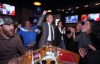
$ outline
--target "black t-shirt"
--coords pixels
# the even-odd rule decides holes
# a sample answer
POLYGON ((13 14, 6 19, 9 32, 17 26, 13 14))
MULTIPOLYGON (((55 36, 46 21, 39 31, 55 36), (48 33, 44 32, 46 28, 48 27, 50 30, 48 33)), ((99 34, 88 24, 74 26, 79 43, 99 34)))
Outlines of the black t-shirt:
MULTIPOLYGON (((68 50, 72 51, 73 52, 78 53, 78 46, 79 42, 77 41, 76 43, 73 39, 73 36, 72 36, 68 39, 67 37, 68 45, 68 50)), ((82 31, 78 32, 75 32, 75 36, 78 36, 81 32, 82 31)), ((67 30, 67 34, 70 34, 72 32, 68 31, 67 30)))

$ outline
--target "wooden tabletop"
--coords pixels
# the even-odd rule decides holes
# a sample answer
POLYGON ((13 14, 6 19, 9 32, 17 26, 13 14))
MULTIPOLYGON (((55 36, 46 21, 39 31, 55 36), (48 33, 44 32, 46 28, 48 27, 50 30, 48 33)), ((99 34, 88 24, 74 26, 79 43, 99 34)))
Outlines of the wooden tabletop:
MULTIPOLYGON (((22 58, 21 61, 22 59, 21 64, 32 64, 32 59, 33 61, 32 57, 33 58, 32 54, 36 52, 40 52, 40 58, 34 61, 37 62, 38 62, 42 60, 42 58, 46 56, 46 52, 48 51, 59 50, 65 53, 69 53, 73 55, 74 55, 75 61, 76 59, 76 64, 78 64, 80 57, 78 54, 70 51, 61 49, 57 47, 51 46, 53 47, 50 47, 46 48, 48 47, 43 47, 36 50, 32 52, 28 52, 30 53, 28 55, 24 55, 20 58, 22 58)), ((59 55, 56 60, 57 62, 57 64, 65 64, 62 62, 60 62, 59 55)), ((49 64, 48 62, 47 64, 49 64)), ((66 62, 66 64, 67 64, 67 63, 66 62)))

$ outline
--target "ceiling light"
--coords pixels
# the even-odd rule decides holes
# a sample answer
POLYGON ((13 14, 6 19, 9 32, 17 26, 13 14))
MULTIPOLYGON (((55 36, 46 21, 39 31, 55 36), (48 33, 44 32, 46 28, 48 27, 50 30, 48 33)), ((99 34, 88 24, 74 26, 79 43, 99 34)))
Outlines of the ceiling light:
POLYGON ((70 12, 73 13, 74 13, 74 11, 70 12))
POLYGON ((52 12, 52 10, 48 10, 47 12, 52 12))
POLYGON ((76 7, 77 10, 79 7, 76 7))
POLYGON ((67 9, 70 10, 71 10, 71 8, 67 9))
POLYGON ((40 6, 42 4, 39 2, 34 2, 33 4, 36 6, 40 6))
POLYGON ((64 11, 63 9, 62 11, 64 11))
POLYGON ((96 3, 95 5, 100 5, 100 3, 96 3))
POLYGON ((68 12, 65 13, 68 14, 68 12))
POLYGON ((83 6, 86 7, 88 7, 88 5, 83 6))

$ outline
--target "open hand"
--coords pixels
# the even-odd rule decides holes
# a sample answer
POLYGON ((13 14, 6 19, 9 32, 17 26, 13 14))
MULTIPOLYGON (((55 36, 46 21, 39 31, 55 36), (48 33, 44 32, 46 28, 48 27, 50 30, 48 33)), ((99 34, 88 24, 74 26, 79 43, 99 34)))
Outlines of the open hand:
POLYGON ((82 48, 79 48, 79 53, 82 58, 84 58, 84 57, 87 53, 86 49, 82 48))

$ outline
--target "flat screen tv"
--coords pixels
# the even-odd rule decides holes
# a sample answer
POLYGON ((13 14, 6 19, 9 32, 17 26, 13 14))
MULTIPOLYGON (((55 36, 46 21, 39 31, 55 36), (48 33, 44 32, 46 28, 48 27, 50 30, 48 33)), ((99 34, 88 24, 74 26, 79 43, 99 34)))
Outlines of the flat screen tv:
POLYGON ((15 6, 14 6, 7 4, 3 3, 2 5, 0 2, 0 14, 6 15, 10 15, 14 16, 15 14, 15 6))
POLYGON ((93 20, 97 22, 98 21, 100 21, 100 13, 95 13, 91 14, 85 14, 81 15, 81 21, 85 21, 85 20, 89 19, 93 20))
POLYGON ((81 21, 83 21, 87 20, 88 15, 86 14, 82 14, 81 17, 81 21))
POLYGON ((77 23, 78 21, 78 15, 73 15, 71 16, 66 16, 65 19, 65 23, 77 23))
POLYGON ((94 13, 92 14, 88 14, 89 19, 91 19, 95 21, 100 21, 100 13, 94 13))

